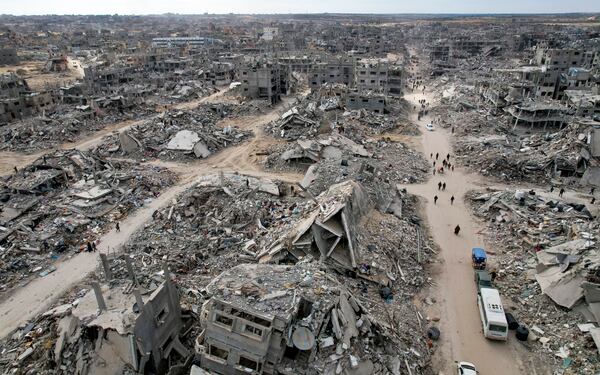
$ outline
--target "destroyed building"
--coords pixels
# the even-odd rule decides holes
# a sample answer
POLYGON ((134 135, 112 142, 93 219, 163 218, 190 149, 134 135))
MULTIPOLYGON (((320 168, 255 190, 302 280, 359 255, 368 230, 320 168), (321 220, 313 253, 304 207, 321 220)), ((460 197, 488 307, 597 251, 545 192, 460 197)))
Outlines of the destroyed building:
POLYGON ((354 90, 349 92, 346 99, 346 107, 350 110, 358 110, 363 109, 378 114, 382 114, 385 112, 386 104, 386 95, 378 94, 374 92, 362 92, 354 90))
POLYGON ((240 68, 239 73, 239 80, 241 81, 240 92, 243 96, 250 98, 266 100, 270 103, 274 104, 280 101, 283 96, 289 93, 291 82, 290 73, 288 66, 275 62, 252 62, 248 65, 240 68))
POLYGON ((17 50, 14 48, 0 48, 0 66, 7 65, 16 65, 18 62, 17 50))
POLYGON ((108 229, 113 221, 124 217, 130 212, 155 198, 161 189, 173 183, 175 179, 173 174, 160 168, 133 166, 128 163, 110 162, 91 153, 71 150, 67 151, 58 151, 35 160, 31 165, 5 178, 2 182, 2 196, 0 222, 5 229, 0 237, 3 257, 0 263, 2 292, 8 291, 19 281, 35 275, 44 276, 54 271, 53 262, 74 252, 80 252, 87 242, 94 242, 108 229))
POLYGON ((319 89, 323 85, 329 83, 339 83, 344 84, 351 88, 354 84, 355 78, 355 64, 352 58, 341 58, 332 58, 326 61, 314 64, 308 76, 309 82, 309 87, 314 91, 319 89))

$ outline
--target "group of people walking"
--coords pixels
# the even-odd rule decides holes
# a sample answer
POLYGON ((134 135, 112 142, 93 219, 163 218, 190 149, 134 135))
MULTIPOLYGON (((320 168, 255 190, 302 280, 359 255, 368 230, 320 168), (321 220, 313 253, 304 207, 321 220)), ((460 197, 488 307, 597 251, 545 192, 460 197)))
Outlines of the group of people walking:
MULTIPOLYGON (((442 166, 439 170, 442 174, 445 168, 450 169, 454 172, 454 166, 450 162, 450 155, 449 152, 442 161, 442 166)), ((434 176, 436 173, 436 165, 440 155, 437 152, 436 154, 430 153, 430 158, 435 160, 432 161, 434 169, 433 172, 434 176)), ((444 181, 439 181, 437 185, 438 185, 438 191, 446 191, 447 183, 444 181)), ((461 227, 458 224, 454 229, 454 234, 459 235, 461 227)), ((438 195, 436 194, 433 199, 436 206, 439 199, 438 195)), ((450 203, 452 206, 455 200, 454 195, 451 195, 450 199, 450 203)))

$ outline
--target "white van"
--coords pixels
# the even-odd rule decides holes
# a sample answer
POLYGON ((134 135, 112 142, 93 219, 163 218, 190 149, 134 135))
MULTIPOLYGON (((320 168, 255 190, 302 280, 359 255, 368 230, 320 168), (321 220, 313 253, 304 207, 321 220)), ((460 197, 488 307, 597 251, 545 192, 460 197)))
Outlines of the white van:
POLYGON ((499 340, 507 340, 508 334, 508 326, 499 293, 496 289, 484 287, 480 289, 477 298, 485 338, 499 340))

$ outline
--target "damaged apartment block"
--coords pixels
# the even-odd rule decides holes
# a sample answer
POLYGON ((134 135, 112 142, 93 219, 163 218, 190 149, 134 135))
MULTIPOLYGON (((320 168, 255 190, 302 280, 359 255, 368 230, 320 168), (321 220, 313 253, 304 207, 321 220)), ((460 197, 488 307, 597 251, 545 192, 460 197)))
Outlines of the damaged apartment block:
POLYGON ((248 64, 240 69, 239 74, 239 78, 241 82, 240 91, 242 95, 249 98, 266 100, 272 104, 279 102, 282 95, 286 95, 290 88, 290 84, 291 74, 288 66, 277 62, 268 62, 256 61, 248 64))
POLYGON ((310 266, 262 265, 247 264, 238 266, 218 276, 205 290, 211 298, 202 307, 201 322, 204 329, 198 339, 202 367, 220 374, 232 375, 245 374, 294 374, 305 373, 301 368, 319 367, 325 357, 337 351, 339 355, 325 367, 334 372, 336 367, 356 370, 355 374, 372 374, 374 364, 367 358, 360 360, 359 348, 353 348, 359 337, 372 337, 377 328, 369 319, 364 308, 339 284, 322 272, 313 270, 310 266))

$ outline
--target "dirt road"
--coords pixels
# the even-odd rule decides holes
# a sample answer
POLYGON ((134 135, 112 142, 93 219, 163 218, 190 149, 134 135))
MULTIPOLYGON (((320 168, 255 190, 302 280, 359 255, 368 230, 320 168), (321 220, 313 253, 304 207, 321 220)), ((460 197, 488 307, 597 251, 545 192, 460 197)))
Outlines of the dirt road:
MULTIPOLYGON (((429 316, 440 316, 440 329, 442 334, 434 365, 447 374, 451 374, 453 361, 458 360, 474 362, 481 374, 517 374, 524 373, 524 367, 520 360, 516 342, 494 342, 484 338, 476 301, 476 292, 470 258, 470 248, 484 245, 484 238, 480 235, 476 234, 479 230, 463 200, 463 195, 481 181, 477 177, 464 172, 457 167, 454 172, 432 175, 427 183, 419 185, 406 185, 407 191, 426 198, 425 211, 430 231, 435 241, 440 246, 442 263, 435 278, 437 286, 437 303, 428 310, 429 316), (446 191, 437 190, 439 181, 447 183, 446 191), (453 231, 457 223, 461 228, 460 235, 456 236, 453 231), (433 201, 436 194, 439 198, 436 205, 433 201), (450 201, 451 195, 455 197, 454 205, 450 201)), ((426 117, 418 122, 415 114, 414 119, 422 131, 422 150, 431 163, 435 160, 435 154, 440 153, 436 166, 441 166, 442 161, 449 152, 453 163, 448 131, 440 128, 430 132, 425 130, 425 126, 430 119, 426 117), (433 159, 428 158, 433 154, 433 159)), ((407 95, 406 99, 417 104, 418 100, 424 98, 430 102, 431 98, 426 91, 425 96, 421 93, 407 95)))
MULTIPOLYGON (((236 172, 253 176, 277 179, 289 182, 297 182, 302 179, 302 175, 291 173, 272 173, 262 170, 257 163, 256 151, 276 140, 263 136, 262 125, 273 120, 294 98, 289 98, 277 107, 264 114, 236 119, 241 127, 254 131, 257 136, 238 146, 223 150, 209 158, 190 163, 184 163, 153 161, 149 163, 166 167, 177 173, 181 177, 176 185, 168 189, 148 205, 141 208, 120 223, 121 232, 117 232, 113 229, 101 238, 98 250, 103 253, 117 253, 136 230, 141 229, 155 210, 168 204, 179 194, 187 189, 200 177, 207 174, 221 171, 226 172, 236 172)), ((81 281, 98 266, 98 255, 83 252, 55 264, 57 270, 44 278, 35 278, 0 303, 0 337, 4 337, 15 328, 48 309, 54 301, 81 281)), ((81 142, 77 147, 92 147, 92 138, 81 142)), ((93 139, 99 140, 101 136, 93 139)))

